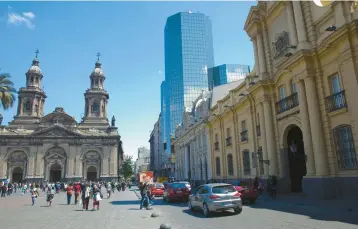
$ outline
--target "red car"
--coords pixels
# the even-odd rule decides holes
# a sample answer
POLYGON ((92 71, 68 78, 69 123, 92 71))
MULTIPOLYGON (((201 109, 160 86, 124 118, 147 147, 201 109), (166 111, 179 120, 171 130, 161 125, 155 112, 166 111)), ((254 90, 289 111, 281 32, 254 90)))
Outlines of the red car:
POLYGON ((154 196, 163 196, 164 189, 164 185, 161 183, 156 183, 152 186, 151 190, 151 194, 154 196))
POLYGON ((243 202, 250 202, 248 203, 254 204, 256 201, 259 195, 259 194, 258 190, 253 188, 247 184, 243 182, 240 182, 240 184, 235 186, 234 186, 237 191, 241 194, 241 198, 243 202))
POLYGON ((187 183, 181 182, 175 182, 173 183, 169 183, 164 191, 163 196, 163 200, 169 202, 173 201, 174 200, 188 201, 188 200, 190 193, 190 187, 188 187, 187 183))

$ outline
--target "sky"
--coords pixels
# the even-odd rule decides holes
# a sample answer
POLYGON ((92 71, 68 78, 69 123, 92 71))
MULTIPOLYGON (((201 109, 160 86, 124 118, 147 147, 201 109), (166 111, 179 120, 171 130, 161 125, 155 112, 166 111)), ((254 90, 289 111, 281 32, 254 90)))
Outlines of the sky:
MULTIPOLYGON (((160 112, 160 85, 164 77, 164 29, 166 18, 178 12, 190 11, 203 13, 210 17, 212 24, 215 65, 226 64, 248 64, 252 67, 254 63, 252 44, 243 28, 250 8, 256 2, 0 2, 0 73, 10 73, 16 88, 25 87, 25 74, 34 59, 36 49, 39 49, 40 66, 44 75, 43 84, 47 97, 45 104, 45 114, 51 113, 57 107, 62 107, 79 122, 84 112, 84 92, 90 85, 89 75, 93 71, 97 52, 101 53, 100 60, 106 77, 105 88, 110 96, 108 107, 108 118, 115 116, 118 129, 122 139, 125 154, 136 156, 138 147, 143 146, 149 147, 149 137, 160 112)), ((16 113, 17 102, 13 108, 6 111, 0 110, 4 117, 3 124, 7 124, 16 113)))

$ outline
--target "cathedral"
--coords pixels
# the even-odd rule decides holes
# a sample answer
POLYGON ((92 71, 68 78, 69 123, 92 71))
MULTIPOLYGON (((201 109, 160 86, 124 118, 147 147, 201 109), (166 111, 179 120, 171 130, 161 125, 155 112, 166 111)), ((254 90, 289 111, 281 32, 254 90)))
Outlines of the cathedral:
POLYGON ((85 91, 85 111, 82 119, 79 123, 61 107, 57 107, 50 114, 44 114, 44 109, 46 98, 46 94, 42 86, 43 75, 40 68, 37 53, 26 75, 26 87, 19 88, 17 113, 12 121, 6 126, 0 126, 0 180, 7 179, 14 182, 27 181, 31 182, 35 181, 39 182, 44 181, 55 182, 69 180, 113 180, 118 178, 118 167, 123 156, 122 143, 113 116, 110 124, 107 117, 107 108, 109 95, 104 88, 105 76, 98 58, 93 71, 90 76, 90 88, 85 91))

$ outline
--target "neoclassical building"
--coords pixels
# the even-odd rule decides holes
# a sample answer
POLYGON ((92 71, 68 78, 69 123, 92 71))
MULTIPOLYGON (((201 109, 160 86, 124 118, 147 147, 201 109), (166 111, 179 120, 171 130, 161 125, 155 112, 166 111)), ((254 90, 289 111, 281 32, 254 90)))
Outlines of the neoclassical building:
POLYGON ((8 126, 0 126, 0 179, 8 179, 12 181, 54 181, 83 179, 92 180, 108 180, 117 179, 118 166, 123 154, 120 137, 113 116, 111 126, 107 117, 107 108, 109 95, 104 88, 105 76, 101 68, 101 63, 97 61, 94 69, 90 76, 90 88, 84 93, 85 99, 84 117, 79 123, 61 107, 57 107, 52 113, 44 114, 46 94, 42 86, 43 75, 39 66, 37 55, 26 75, 26 87, 19 88, 18 97, 18 103, 17 114, 8 126))
POLYGON ((251 39, 254 47, 255 65, 254 71, 237 87, 210 109, 211 157, 214 178, 223 180, 240 179, 253 179, 256 175, 265 179, 270 175, 276 175, 279 179, 279 190, 286 192, 303 192, 309 195, 326 198, 341 196, 356 196, 358 192, 357 136, 358 110, 357 102, 358 94, 357 50, 358 12, 350 12, 351 2, 337 1, 326 7, 319 7, 310 1, 280 1, 268 2, 260 1, 257 6, 251 7, 244 28, 251 39), (227 144, 228 138, 232 139, 232 144, 227 144))
POLYGON ((232 89, 238 86, 242 81, 242 80, 215 87, 214 87, 212 91, 203 91, 193 103, 192 107, 186 109, 183 113, 182 123, 176 127, 175 138, 171 141, 174 148, 175 160, 175 175, 176 179, 194 181, 202 183, 213 178, 212 171, 212 163, 210 137, 210 131, 211 125, 208 121, 210 109, 232 89))

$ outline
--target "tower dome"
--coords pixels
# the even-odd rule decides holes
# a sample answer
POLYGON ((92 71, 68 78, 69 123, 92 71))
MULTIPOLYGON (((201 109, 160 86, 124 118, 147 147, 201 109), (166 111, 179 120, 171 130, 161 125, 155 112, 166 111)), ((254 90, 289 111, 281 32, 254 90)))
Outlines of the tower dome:
POLYGON ((95 68, 91 74, 91 77, 104 77, 104 73, 101 67, 101 64, 98 60, 95 64, 95 68))
POLYGON ((41 70, 39 66, 39 61, 37 57, 32 61, 32 65, 29 69, 27 73, 28 74, 42 74, 41 70))

